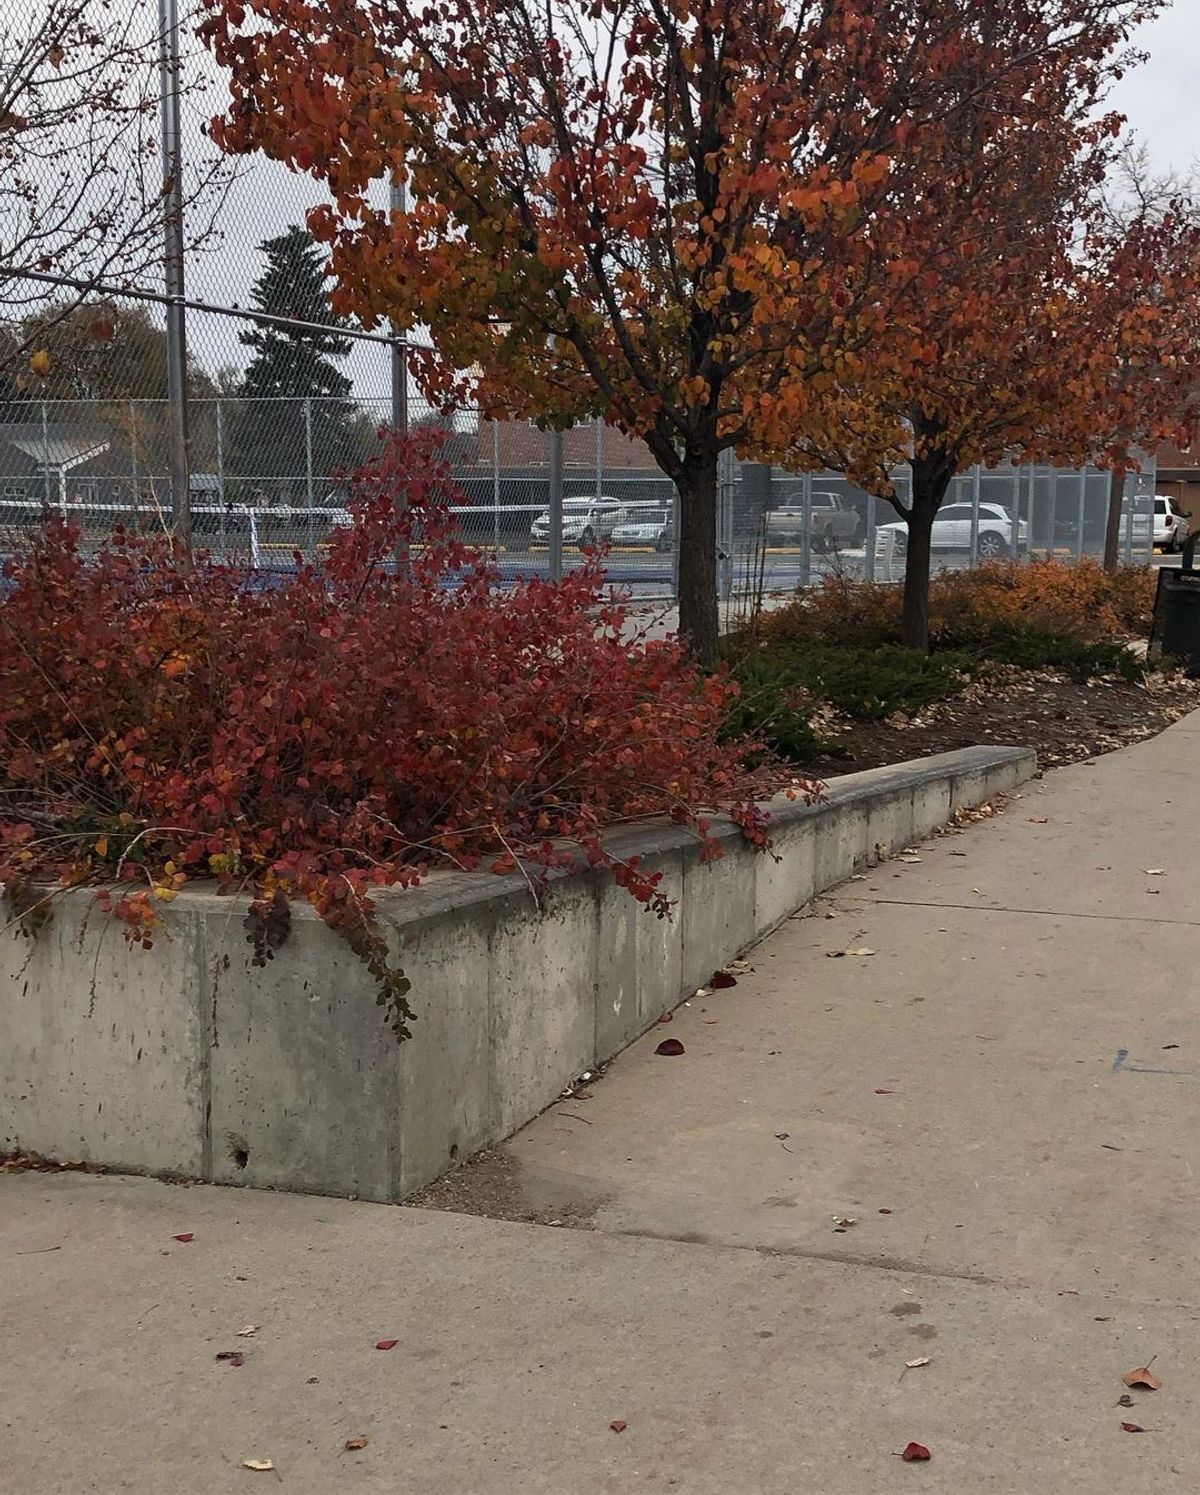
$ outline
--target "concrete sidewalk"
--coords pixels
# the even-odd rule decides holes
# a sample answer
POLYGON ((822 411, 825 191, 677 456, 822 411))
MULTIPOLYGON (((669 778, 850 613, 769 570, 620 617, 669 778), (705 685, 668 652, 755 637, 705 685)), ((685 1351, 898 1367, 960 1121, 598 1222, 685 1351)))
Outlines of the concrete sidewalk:
POLYGON ((1200 739, 1197 716, 1149 743, 1034 784, 1001 815, 878 868, 763 944, 734 988, 697 999, 618 1060, 588 1098, 556 1106, 510 1145, 529 1200, 594 1228, 566 1230, 335 1201, 77 1175, 0 1176, 0 1488, 18 1495, 240 1491, 281 1485, 299 1495, 677 1491, 713 1495, 880 1495, 908 1485, 950 1493, 1192 1491, 1200 1478, 1199 1207, 1193 1158, 1200 1115, 1200 1021, 1192 971, 1200 849, 1185 825, 1200 739), (1162 1390, 1125 1392, 1122 1373, 1153 1358, 1162 1390), (907 1467, 897 1456, 910 1439, 930 1446, 932 1461, 907 1467), (665 1036, 683 1040, 682 1057, 653 1054, 665 1036), (241 1467, 269 1457, 275 1473, 241 1467), (213 1357, 243 1350, 242 1367, 213 1357))

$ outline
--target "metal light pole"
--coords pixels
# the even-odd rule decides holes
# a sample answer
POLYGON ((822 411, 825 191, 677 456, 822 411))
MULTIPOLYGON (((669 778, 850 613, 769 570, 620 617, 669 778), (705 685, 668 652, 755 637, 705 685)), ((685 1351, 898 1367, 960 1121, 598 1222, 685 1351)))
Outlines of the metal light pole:
MULTIPOLYGON (((548 444, 548 476, 549 564, 550 580, 557 582, 563 579, 563 432, 553 428, 549 433, 548 444)), ((553 357, 557 346, 557 337, 550 335, 550 349, 553 357)))
POLYGON ((179 88, 178 16, 176 0, 159 0, 159 64, 163 181, 164 235, 164 280, 167 299, 166 320, 169 419, 170 492, 172 525, 177 542, 190 549, 191 537, 184 292, 183 188, 179 88))
MULTIPOLYGON (((391 425, 400 436, 407 436, 409 428, 407 357, 407 333, 393 324, 394 335, 391 347, 391 425)), ((405 213, 407 209, 407 193, 405 184, 393 181, 390 188, 389 205, 393 212, 405 213)))

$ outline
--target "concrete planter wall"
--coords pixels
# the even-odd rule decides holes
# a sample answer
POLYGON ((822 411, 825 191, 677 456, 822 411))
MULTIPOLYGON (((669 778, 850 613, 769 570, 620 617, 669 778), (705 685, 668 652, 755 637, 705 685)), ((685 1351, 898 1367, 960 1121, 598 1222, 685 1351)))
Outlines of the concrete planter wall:
POLYGON ((32 942, 11 934, 0 940, 0 1150, 14 1148, 136 1171, 383 1200, 402 1199, 472 1152, 506 1137, 544 1108, 578 1074, 612 1057, 730 959, 808 901, 877 856, 935 830, 959 807, 978 805, 1032 775, 1035 755, 1025 750, 978 748, 834 780, 820 805, 773 804, 773 855, 754 853, 733 826, 717 827, 726 856, 704 865, 692 837, 657 823, 613 838, 623 855, 638 854, 664 873, 664 888, 677 905, 673 920, 657 920, 599 873, 555 877, 537 907, 521 877, 439 874, 415 891, 382 895, 379 908, 413 986, 415 1037, 398 1047, 381 1018, 371 982, 349 950, 306 909, 294 910, 292 936, 266 969, 252 967, 236 903, 204 892, 186 893, 169 907, 166 929, 151 952, 130 949, 83 892, 60 900, 53 924, 32 942))

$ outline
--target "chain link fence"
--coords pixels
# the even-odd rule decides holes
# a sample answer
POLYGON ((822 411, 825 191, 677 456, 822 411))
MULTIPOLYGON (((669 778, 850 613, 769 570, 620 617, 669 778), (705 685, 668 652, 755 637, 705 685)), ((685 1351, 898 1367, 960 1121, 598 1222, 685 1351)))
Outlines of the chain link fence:
MULTIPOLYGON (((301 225, 321 192, 313 183, 261 159, 221 164, 205 134, 204 121, 220 104, 220 82, 184 16, 180 58, 170 75, 180 91, 181 151, 192 191, 185 202, 184 296, 139 237, 137 259, 120 274, 106 261, 99 286, 88 283, 89 265, 45 257, 0 277, 0 553, 13 549, 51 508, 79 524, 86 544, 97 544, 118 527, 161 530, 172 523, 172 442, 177 408, 187 406, 186 486, 196 544, 214 554, 268 569, 319 556, 334 530, 347 522, 348 474, 379 449, 380 429, 400 416, 412 427, 435 426, 463 495, 458 513, 465 540, 494 556, 502 578, 550 574, 551 437, 528 423, 487 421, 468 409, 445 415, 423 403, 386 333, 368 333, 335 317, 329 305, 323 256, 301 225), (167 305, 182 308, 183 339, 168 339, 167 305)), ((724 596, 790 591, 837 570, 888 583, 902 576, 906 533, 896 510, 831 473, 800 475, 732 460, 722 466, 718 528, 719 584, 724 596)), ((643 445, 598 422, 566 432, 562 440, 563 566, 577 565, 590 547, 603 548, 608 579, 636 596, 670 599, 677 578, 678 497, 643 445)), ((1103 553, 1109 475, 1012 464, 995 471, 974 470, 957 479, 934 527, 934 565, 958 568, 1001 556, 1076 559, 1103 553)), ((1121 542, 1125 560, 1146 562, 1154 548, 1154 465, 1149 459, 1128 481, 1121 542)), ((126 57, 135 96, 153 98, 161 83, 155 11, 146 0, 116 0, 139 19, 146 44, 126 57)), ((156 145, 156 115, 141 113, 133 171, 156 145)), ((94 161, 45 157, 44 173, 95 170, 94 161)), ((17 0, 32 12, 66 0, 17 0)), ((894 476, 902 498, 908 475, 894 476)))

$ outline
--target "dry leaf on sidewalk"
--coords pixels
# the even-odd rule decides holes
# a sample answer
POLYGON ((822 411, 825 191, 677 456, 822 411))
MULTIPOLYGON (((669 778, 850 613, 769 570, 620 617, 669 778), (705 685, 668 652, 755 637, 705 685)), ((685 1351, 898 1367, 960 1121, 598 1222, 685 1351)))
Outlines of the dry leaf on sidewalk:
POLYGON ((244 1365, 245 1357, 243 1352, 239 1351, 223 1351, 216 1354, 215 1359, 219 1362, 227 1362, 235 1367, 240 1367, 244 1365))
POLYGON ((195 1239, 192 1231, 173 1235, 173 1239, 181 1243, 191 1243, 195 1239))
POLYGON ((272 1459, 247 1459, 242 1461, 242 1467, 258 1472, 273 1471, 276 1467, 272 1459))
POLYGON ((249 1337, 255 1335, 261 1326, 254 1324, 250 1324, 237 1331, 237 1337, 249 1337))
POLYGON ((712 976, 709 984, 711 989, 715 990, 728 989, 738 985, 736 977, 723 970, 717 970, 712 976))
POLYGON ((876 950, 866 947, 853 947, 851 948, 835 950, 826 952, 828 958, 863 957, 875 956, 876 950))
POLYGON ((358 1451, 366 1447, 369 1441, 367 1437, 361 1435, 345 1440, 343 1447, 343 1451, 358 1451))
POLYGON ((374 1345, 377 1350, 385 1351, 393 1349, 397 1346, 399 1340, 393 1339, 382 1339, 374 1345))
POLYGON ((1155 877, 1159 877, 1165 875, 1165 869, 1159 868, 1152 869, 1144 869, 1144 875, 1155 877))
POLYGON ((1124 1384, 1132 1388, 1155 1391, 1161 1388, 1163 1383, 1157 1376, 1152 1373, 1148 1365, 1135 1368, 1123 1376, 1124 1384))
POLYGON ((925 1367, 931 1363, 931 1357, 919 1357, 914 1359, 906 1361, 905 1364, 908 1369, 925 1367))
POLYGON ((909 1462, 927 1461, 931 1459, 931 1452, 928 1447, 914 1441, 906 1446, 901 1455, 902 1461, 909 1462))
POLYGON ((611 1430, 615 1433, 620 1433, 626 1430, 627 1424, 626 1420, 616 1419, 609 1424, 611 1430))
POLYGON ((1122 1430, 1128 1433, 1142 1433, 1147 1430, 1140 1425, 1130 1422, 1122 1422, 1121 1425, 1122 1430))
POLYGON ((680 1040, 673 1038, 668 1038, 659 1043, 654 1051, 656 1055, 667 1057, 679 1056, 685 1054, 685 1047, 680 1040))

